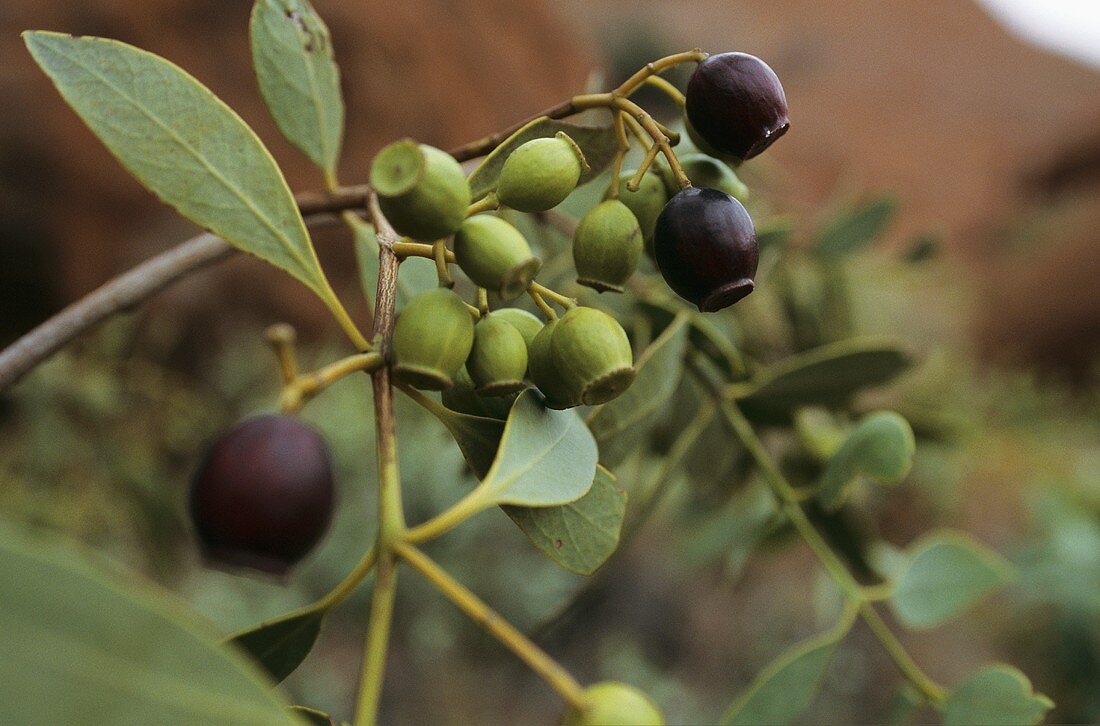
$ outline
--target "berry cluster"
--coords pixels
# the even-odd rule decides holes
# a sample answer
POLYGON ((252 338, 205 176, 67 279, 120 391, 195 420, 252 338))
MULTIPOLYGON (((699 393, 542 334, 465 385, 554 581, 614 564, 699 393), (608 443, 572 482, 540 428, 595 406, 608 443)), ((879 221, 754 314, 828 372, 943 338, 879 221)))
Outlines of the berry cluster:
MULTIPOLYGON (((678 158, 684 177, 700 186, 686 185, 651 152, 641 168, 616 175, 605 198, 586 213, 578 223, 571 247, 579 284, 601 292, 621 292, 647 252, 671 289, 706 313, 729 306, 753 291, 758 255, 754 225, 742 203, 748 191, 729 166, 758 155, 789 128, 784 92, 772 70, 755 56, 726 52, 701 60, 689 82, 684 104, 686 129, 701 151, 678 158)), ((415 296, 402 309, 393 332, 390 363, 394 381, 423 390, 443 391, 444 405, 465 413, 503 418, 517 393, 532 383, 540 390, 548 407, 559 409, 610 402, 628 388, 635 378, 632 344, 622 326, 608 313, 561 298, 568 309, 559 317, 533 292, 548 318, 547 322, 517 307, 468 306, 441 273, 441 286, 415 296)), ((476 286, 507 303, 532 290, 542 264, 520 230, 491 211, 502 206, 523 212, 542 212, 559 205, 576 187, 590 167, 581 148, 565 132, 530 140, 516 147, 503 162, 494 191, 475 201, 463 169, 453 157, 438 149, 406 139, 383 148, 372 162, 369 179, 384 215, 396 231, 447 262, 452 260, 476 286)), ((310 429, 287 417, 265 416, 244 422, 216 442, 193 480, 192 513, 205 553, 214 560, 280 573, 306 554, 327 529, 333 500, 331 467, 321 439, 310 429)))

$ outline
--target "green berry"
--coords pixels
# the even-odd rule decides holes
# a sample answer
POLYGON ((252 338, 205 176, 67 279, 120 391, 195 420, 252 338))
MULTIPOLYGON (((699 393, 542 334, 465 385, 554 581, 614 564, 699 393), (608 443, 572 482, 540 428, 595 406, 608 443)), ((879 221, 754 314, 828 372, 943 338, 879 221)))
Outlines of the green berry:
POLYGON ((632 384, 636 375, 633 365, 633 355, 629 339, 620 324, 611 316, 597 309, 588 307, 575 307, 564 314, 558 322, 551 340, 551 360, 572 400, 578 400, 585 405, 598 405, 615 399, 632 384))
POLYGON ((524 143, 509 154, 501 170, 496 191, 497 197, 502 204, 522 212, 535 212, 548 210, 558 205, 575 189, 582 174, 588 167, 583 154, 574 141, 562 131, 552 138, 538 138, 524 143))
POLYGON ((464 221, 455 236, 454 244, 455 260, 466 275, 477 285, 498 294, 504 300, 511 300, 522 294, 528 287, 541 267, 541 260, 533 256, 527 241, 519 230, 501 218, 488 214, 478 214, 464 221))
POLYGON ((544 326, 543 322, 538 317, 527 311, 519 308, 500 308, 491 312, 488 317, 505 320, 519 331, 529 350, 536 335, 541 331, 544 326))
POLYGON ((490 315, 481 319, 475 326, 473 346, 466 363, 466 367, 476 387, 477 394, 486 397, 503 396, 520 391, 525 387, 523 380, 527 369, 528 361, 527 345, 519 330, 502 318, 494 318, 490 315))
POLYGON ((664 181, 658 172, 651 168, 643 175, 637 192, 631 192, 626 185, 633 177, 635 172, 624 173, 619 179, 619 199, 634 215, 638 222, 646 247, 651 241, 657 218, 669 198, 664 181))
POLYGON ((680 157, 682 167, 694 186, 699 187, 716 189, 732 196, 742 203, 746 203, 749 193, 749 189, 738 177, 734 171, 725 163, 705 154, 695 153, 680 157))
POLYGON ((608 200, 598 204, 586 213, 579 223, 573 241, 573 255, 578 277, 577 282, 601 292, 609 291, 622 292, 624 283, 635 271, 643 250, 642 233, 635 215, 622 201, 608 200))
POLYGON ((462 223, 471 202, 471 192, 465 176, 459 163, 444 151, 407 139, 391 144, 380 151, 372 163, 369 179, 372 189, 377 193, 380 209, 398 233, 419 240, 430 242, 453 235, 462 223))
POLYGON ((580 404, 580 399, 565 382, 556 365, 552 355, 552 339, 557 326, 561 324, 561 319, 556 319, 547 323, 534 339, 529 351, 528 368, 531 379, 542 393, 546 400, 546 406, 557 409, 571 408, 580 404))
POLYGON ((589 686, 584 692, 586 705, 580 708, 574 707, 567 712, 563 720, 563 726, 664 726, 665 720, 656 705, 643 693, 637 689, 623 683, 608 681, 589 686))
POLYGON ((475 385, 464 365, 455 373, 453 386, 441 393, 441 399, 444 406, 453 411, 464 414, 501 420, 506 420, 517 394, 494 397, 484 397, 477 394, 475 390, 475 385))
POLYGON ((394 364, 392 371, 395 380, 424 390, 444 390, 453 386, 453 377, 469 356, 474 341, 474 322, 467 307, 455 293, 445 288, 436 288, 417 295, 407 304, 396 321, 392 341, 394 364))

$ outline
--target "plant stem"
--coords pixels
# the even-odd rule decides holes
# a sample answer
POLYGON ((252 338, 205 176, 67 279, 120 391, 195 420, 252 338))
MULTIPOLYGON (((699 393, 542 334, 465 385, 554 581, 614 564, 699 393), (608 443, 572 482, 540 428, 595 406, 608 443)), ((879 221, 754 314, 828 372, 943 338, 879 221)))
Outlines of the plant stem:
POLYGON ((636 120, 649 135, 665 156, 681 188, 689 188, 691 184, 671 147, 669 136, 652 117, 649 113, 632 101, 626 98, 616 96, 613 101, 613 107, 623 110, 636 120))
POLYGON ((645 79, 645 84, 653 86, 665 93, 680 108, 684 108, 686 101, 684 94, 670 82, 660 76, 652 75, 645 79))
POLYGON ((284 386, 280 399, 281 408, 285 413, 299 410, 306 402, 333 383, 353 373, 363 371, 372 372, 383 366, 385 361, 377 351, 348 356, 308 374, 296 375, 290 383, 284 386))
POLYGON ((529 289, 530 291, 538 294, 564 308, 569 309, 577 306, 577 300, 561 294, 537 282, 532 282, 529 289))
POLYGON ((368 551, 352 571, 331 591, 309 609, 318 609, 329 610, 345 600, 371 571, 377 563, 378 553, 378 548, 375 544, 368 551))
POLYGON ((470 205, 467 210, 466 216, 470 217, 482 212, 490 211, 498 209, 500 204, 495 193, 490 191, 486 196, 470 205))
POLYGON ((719 407, 726 421, 761 471, 788 519, 850 601, 858 603, 860 616, 865 621, 904 676, 930 700, 935 703, 942 701, 946 690, 925 674, 911 657, 868 600, 867 592, 851 574, 844 564, 818 532, 801 508, 798 495, 776 466, 748 420, 733 401, 720 401, 719 407))
MULTIPOLYGON (((355 720, 356 726, 369 726, 375 723, 381 694, 397 582, 396 561, 393 548, 403 534, 405 527, 401 496, 392 390, 388 367, 381 367, 372 374, 379 484, 378 509, 379 528, 378 541, 378 571, 367 629, 365 647, 355 720)), ((395 316, 398 266, 399 262, 391 247, 398 237, 379 209, 376 198, 371 197, 368 208, 377 233, 380 254, 374 326, 381 354, 388 357, 395 316)))
POLYGON ((677 65, 687 62, 701 62, 707 58, 708 54, 697 48, 692 50, 670 55, 647 64, 625 81, 613 92, 617 95, 629 95, 642 85, 649 78, 677 65))
POLYGON ((294 347, 296 336, 294 328, 287 323, 280 323, 268 327, 265 332, 265 339, 272 348, 279 364, 284 386, 292 384, 298 376, 298 364, 294 347))
POLYGON ((450 289, 454 287, 454 281, 451 275, 447 259, 447 250, 445 240, 439 240, 432 244, 432 257, 434 261, 436 269, 438 281, 440 286, 450 289))
POLYGON ((395 552, 434 585, 472 620, 496 638, 522 660, 569 703, 577 708, 585 705, 584 689, 568 671, 459 582, 454 579, 433 561, 416 548, 407 544, 396 544, 395 552))

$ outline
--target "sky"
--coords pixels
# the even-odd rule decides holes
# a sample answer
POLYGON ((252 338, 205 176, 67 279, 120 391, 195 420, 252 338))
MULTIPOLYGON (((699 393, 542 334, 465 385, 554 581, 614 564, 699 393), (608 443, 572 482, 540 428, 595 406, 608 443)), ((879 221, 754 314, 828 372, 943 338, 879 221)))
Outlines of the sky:
POLYGON ((989 11, 1012 31, 1033 43, 1065 54, 1095 67, 1100 67, 1100 0, 979 0, 989 11))

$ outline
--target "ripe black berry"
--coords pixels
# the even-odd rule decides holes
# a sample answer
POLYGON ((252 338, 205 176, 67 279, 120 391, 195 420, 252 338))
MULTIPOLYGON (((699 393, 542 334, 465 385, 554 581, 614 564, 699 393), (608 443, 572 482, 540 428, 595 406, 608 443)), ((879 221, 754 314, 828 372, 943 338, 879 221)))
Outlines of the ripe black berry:
POLYGON ((680 192, 669 201, 658 218, 654 235, 654 258, 665 280, 678 295, 697 305, 702 312, 712 312, 728 307, 752 292, 758 261, 758 248, 753 222, 742 204, 726 193, 712 189, 690 187, 680 192))
POLYGON ((689 81, 686 94, 686 110, 689 122, 699 136, 718 152, 743 160, 749 159, 761 153, 789 129, 788 108, 782 85, 773 70, 759 58, 745 53, 730 52, 711 56, 699 64, 689 81))
POLYGON ((326 532, 331 518, 334 496, 332 469, 326 444, 314 430, 290 417, 264 414, 244 421, 223 435, 212 445, 193 478, 190 499, 190 512, 204 554, 210 561, 251 568, 274 574, 282 574, 307 554, 326 532))

